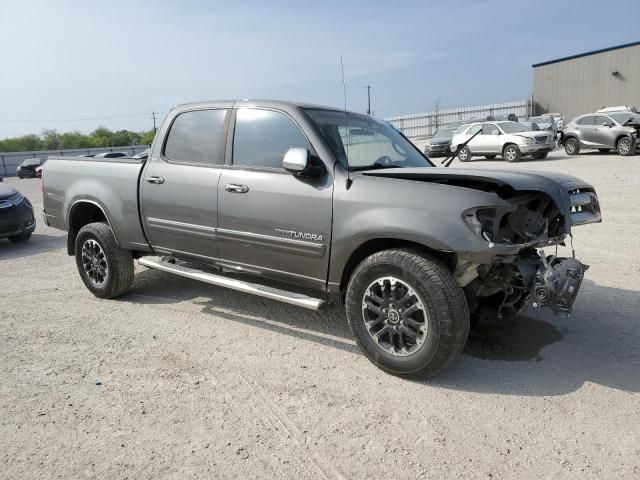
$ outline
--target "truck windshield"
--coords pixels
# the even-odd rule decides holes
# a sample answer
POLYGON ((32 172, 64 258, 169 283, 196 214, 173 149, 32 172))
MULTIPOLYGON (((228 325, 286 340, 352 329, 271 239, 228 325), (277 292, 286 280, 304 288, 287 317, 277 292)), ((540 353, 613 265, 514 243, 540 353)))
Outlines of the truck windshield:
POLYGON ((304 110, 318 128, 337 159, 341 164, 352 171, 385 168, 420 167, 429 167, 433 166, 421 153, 416 147, 388 123, 379 121, 363 114, 347 113, 333 110, 311 109, 304 110))

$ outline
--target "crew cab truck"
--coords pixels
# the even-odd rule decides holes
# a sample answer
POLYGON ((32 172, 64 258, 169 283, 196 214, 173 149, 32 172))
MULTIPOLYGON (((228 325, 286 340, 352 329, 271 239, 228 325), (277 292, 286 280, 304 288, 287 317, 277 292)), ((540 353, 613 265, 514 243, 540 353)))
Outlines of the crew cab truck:
POLYGON ((529 304, 569 314, 587 267, 574 258, 555 258, 538 250, 562 243, 576 225, 601 221, 598 198, 592 186, 568 175, 435 167, 410 141, 388 124, 360 114, 313 105, 274 101, 199 102, 173 108, 156 135, 148 159, 51 157, 43 175, 44 218, 47 225, 68 231, 68 254, 74 255, 82 282, 98 298, 113 298, 125 293, 133 281, 135 259, 147 267, 316 310, 331 302, 343 302, 347 320, 360 348, 374 364, 393 374, 429 376, 444 370, 463 351, 472 319, 513 317, 529 304), (275 288, 269 278, 289 287, 275 288))

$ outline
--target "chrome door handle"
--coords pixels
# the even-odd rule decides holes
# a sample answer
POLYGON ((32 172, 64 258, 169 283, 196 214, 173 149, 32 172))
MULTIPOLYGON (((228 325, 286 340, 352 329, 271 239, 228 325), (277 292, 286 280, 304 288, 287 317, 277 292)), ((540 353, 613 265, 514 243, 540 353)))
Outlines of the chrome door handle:
POLYGON ((229 183, 225 185, 225 190, 232 193, 246 193, 249 191, 249 187, 245 185, 229 183))
POLYGON ((146 182, 153 184, 163 184, 165 180, 164 179, 163 177, 155 176, 145 178, 146 182))

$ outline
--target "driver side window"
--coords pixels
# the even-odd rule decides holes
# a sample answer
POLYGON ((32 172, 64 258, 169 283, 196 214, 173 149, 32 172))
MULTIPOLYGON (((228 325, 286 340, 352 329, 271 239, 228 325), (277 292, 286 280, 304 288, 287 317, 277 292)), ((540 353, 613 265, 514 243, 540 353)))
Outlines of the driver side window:
POLYGON ((493 135, 493 132, 497 132, 500 133, 499 129, 498 128, 495 124, 485 124, 483 128, 482 135, 493 135))

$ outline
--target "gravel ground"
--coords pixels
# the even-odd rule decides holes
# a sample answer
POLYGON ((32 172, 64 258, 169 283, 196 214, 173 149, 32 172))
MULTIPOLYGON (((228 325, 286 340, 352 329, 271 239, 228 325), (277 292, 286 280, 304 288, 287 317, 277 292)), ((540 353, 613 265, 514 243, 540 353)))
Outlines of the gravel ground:
MULTIPOLYGON (((576 228, 574 244, 579 258, 592 265, 572 317, 565 319, 533 310, 499 330, 476 332, 459 363, 434 380, 420 382, 398 379, 375 368, 356 348, 340 309, 320 314, 138 267, 132 291, 118 300, 102 301, 91 296, 78 277, 73 259, 66 255, 64 234, 40 224, 29 242, 18 246, 0 240, 0 476, 6 478, 466 478, 640 478, 640 268, 636 253, 640 244, 640 215, 636 204, 640 193, 640 157, 589 154, 570 158, 556 151, 546 160, 511 165, 501 161, 476 161, 472 166, 569 172, 596 185, 603 209, 604 224, 576 228)), ((41 211, 38 180, 5 179, 25 193, 41 211)))

